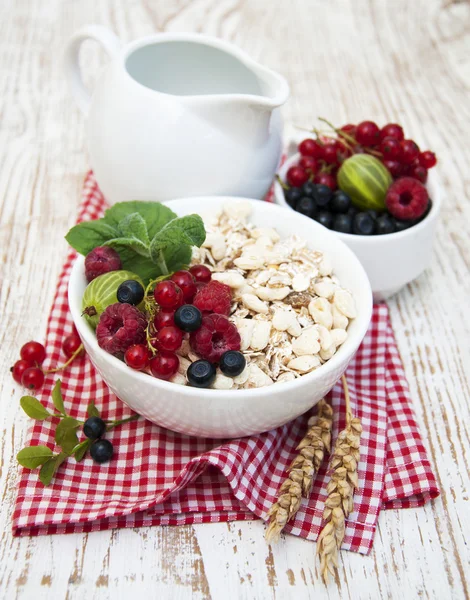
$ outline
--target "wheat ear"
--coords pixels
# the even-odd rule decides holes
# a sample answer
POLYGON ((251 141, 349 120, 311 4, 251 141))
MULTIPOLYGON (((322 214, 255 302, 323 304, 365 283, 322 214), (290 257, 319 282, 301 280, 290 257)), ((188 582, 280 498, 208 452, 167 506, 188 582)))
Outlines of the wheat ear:
POLYGON ((308 420, 308 431, 297 447, 300 452, 294 459, 288 469, 288 477, 280 487, 278 500, 273 504, 268 513, 269 521, 265 536, 267 543, 277 542, 281 532, 287 523, 296 513, 301 505, 301 496, 308 497, 312 487, 314 477, 323 461, 325 451, 330 452, 333 411, 330 405, 323 399, 317 404, 317 413, 308 420))
POLYGON ((358 479, 357 468, 360 456, 360 439, 362 428, 359 418, 352 417, 349 393, 346 379, 343 375, 342 380, 345 394, 346 412, 346 428, 339 433, 330 462, 331 478, 327 486, 327 497, 323 514, 323 518, 326 522, 317 540, 317 553, 320 559, 320 571, 324 582, 328 583, 330 573, 334 576, 334 568, 338 568, 338 560, 339 550, 345 535, 346 520, 353 510, 353 495, 358 486, 358 479))

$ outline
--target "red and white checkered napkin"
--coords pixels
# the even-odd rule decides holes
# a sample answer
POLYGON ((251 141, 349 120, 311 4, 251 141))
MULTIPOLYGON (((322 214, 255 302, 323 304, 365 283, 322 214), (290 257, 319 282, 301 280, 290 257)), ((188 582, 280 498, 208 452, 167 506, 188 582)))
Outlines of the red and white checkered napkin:
MULTIPOLYGON (((307 414, 278 429, 256 436, 227 441, 193 438, 166 430, 142 419, 117 428, 107 435, 116 449, 112 462, 99 466, 88 457, 78 464, 72 458, 61 466, 51 485, 45 489, 39 481, 37 472, 22 470, 13 521, 14 535, 33 535, 90 531, 119 527, 167 524, 183 524, 264 518, 272 503, 299 441, 307 429, 307 414)), ((364 430, 361 442, 360 488, 355 498, 355 511, 348 522, 344 548, 364 553, 370 550, 380 509, 421 506, 439 493, 412 411, 407 385, 385 305, 375 307, 371 327, 347 373, 354 413, 361 419, 364 430)), ((72 416, 83 419, 88 401, 93 400, 105 418, 121 419, 132 413, 106 387, 86 357, 77 361, 62 374, 65 405, 72 416)), ((59 363, 61 341, 72 329, 67 299, 67 283, 75 253, 70 252, 61 275, 48 326, 47 347, 51 366, 59 363)), ((315 541, 321 525, 327 477, 324 467, 318 474, 309 501, 305 501, 286 531, 315 541)), ((90 174, 85 183, 79 220, 101 217, 106 204, 90 174)), ((35 422, 29 442, 54 447, 52 426, 49 422, 35 422)), ((342 387, 339 383, 330 395, 336 413, 334 437, 344 422, 342 387)), ((50 394, 55 377, 49 376, 39 399, 51 405, 50 394)))

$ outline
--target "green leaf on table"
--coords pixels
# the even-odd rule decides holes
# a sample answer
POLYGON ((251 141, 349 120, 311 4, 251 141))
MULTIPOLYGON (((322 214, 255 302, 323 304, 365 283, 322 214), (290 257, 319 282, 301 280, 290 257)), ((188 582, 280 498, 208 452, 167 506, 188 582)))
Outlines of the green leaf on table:
POLYGON ((88 439, 86 439, 75 447, 72 453, 74 455, 76 462, 80 462, 84 457, 86 453, 90 447, 92 443, 92 440, 88 439))
POLYGON ((23 396, 20 400, 20 405, 27 416, 36 420, 42 421, 53 415, 49 412, 40 401, 35 398, 31 396, 23 396))
POLYGON ((79 421, 71 417, 67 417, 62 419, 57 426, 55 433, 55 442, 68 454, 70 454, 78 443, 78 439, 76 431, 81 424, 79 421))
POLYGON ((28 469, 34 469, 46 463, 49 459, 53 457, 53 453, 51 449, 45 446, 37 445, 39 446, 29 446, 22 449, 17 455, 17 459, 20 465, 28 469))
POLYGON ((62 415, 66 415, 66 413, 61 390, 61 381, 59 378, 56 382, 52 391, 52 397, 53 403, 58 412, 62 414, 62 415))
POLYGON ((124 238, 135 238, 143 242, 147 247, 150 241, 147 226, 144 219, 138 212, 127 215, 119 223, 118 228, 124 238))
POLYGON ((94 404, 93 401, 90 401, 87 407, 87 413, 88 417, 100 417, 100 414, 98 410, 94 404))
POLYGON ((44 486, 48 486, 51 482, 57 470, 67 457, 67 453, 61 452, 60 454, 56 455, 51 458, 41 467, 40 471, 39 478, 41 482, 44 486))
POLYGON ((119 232, 114 228, 101 219, 81 222, 72 228, 65 237, 68 243, 83 256, 87 254, 96 247, 104 245, 108 240, 119 236, 119 232))

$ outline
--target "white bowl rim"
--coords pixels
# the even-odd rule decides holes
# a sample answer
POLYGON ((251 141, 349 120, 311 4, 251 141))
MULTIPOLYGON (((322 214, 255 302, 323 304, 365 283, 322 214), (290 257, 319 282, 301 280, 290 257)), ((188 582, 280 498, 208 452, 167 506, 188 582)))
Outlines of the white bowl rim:
MULTIPOLYGON (((422 221, 404 230, 384 235, 361 235, 332 231, 338 236, 350 242, 354 241, 359 243, 370 244, 376 243, 380 240, 398 240, 409 236, 416 233, 427 226, 436 219, 439 214, 441 206, 441 194, 438 176, 430 169, 426 186, 432 188, 432 201, 431 210, 422 221)), ((292 211, 294 211, 285 200, 282 187, 276 177, 274 185, 274 195, 276 203, 287 208, 292 211)), ((279 177, 284 181, 287 170, 300 159, 301 153, 297 153, 285 160, 278 172, 279 177)))
MULTIPOLYGON (((84 256, 78 255, 73 264, 68 285, 68 292, 69 306, 73 320, 80 335, 93 350, 101 355, 119 371, 138 382, 142 382, 161 390, 175 391, 175 386, 178 386, 178 393, 192 397, 200 397, 201 393, 210 392, 207 396, 208 400, 220 401, 233 400, 237 398, 252 398, 268 396, 272 393, 271 386, 267 386, 245 390, 216 390, 179 385, 171 382, 152 377, 146 373, 130 369, 124 362, 99 347, 95 333, 81 316, 81 298, 77 299, 72 293, 71 289, 73 284, 84 268, 84 256)), ((334 371, 336 367, 342 360, 344 353, 349 352, 352 358, 362 342, 371 322, 373 305, 372 290, 365 270, 353 252, 347 245, 336 237, 333 232, 329 232, 335 243, 341 245, 342 251, 350 256, 357 268, 357 274, 363 281, 368 290, 367 299, 364 303, 363 314, 356 317, 359 321, 360 327, 353 339, 349 336, 332 358, 315 370, 289 382, 283 382, 272 384, 278 386, 283 386, 281 390, 287 394, 295 391, 300 384, 314 384, 319 375, 326 376, 334 371)), ((195 203, 209 200, 234 202, 245 201, 258 203, 263 201, 254 199, 230 196, 200 196, 189 198, 195 203)), ((275 204, 266 202, 266 209, 279 211, 281 217, 286 209, 275 204)), ((323 226, 302 215, 295 213, 296 218, 308 219, 312 227, 324 230, 323 226)), ((183 197, 163 202, 165 204, 189 199, 183 197)))

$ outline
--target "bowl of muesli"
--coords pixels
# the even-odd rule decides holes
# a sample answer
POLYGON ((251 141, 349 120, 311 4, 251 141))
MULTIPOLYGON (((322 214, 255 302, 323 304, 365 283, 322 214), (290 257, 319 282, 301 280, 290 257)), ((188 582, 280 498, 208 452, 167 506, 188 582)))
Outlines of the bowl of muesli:
POLYGON ((198 212, 204 220, 207 238, 200 248, 194 248, 191 264, 205 265, 211 270, 212 280, 231 289, 230 311, 225 318, 238 331, 240 351, 247 363, 240 375, 229 377, 218 367, 210 386, 203 389, 188 384, 188 370, 199 358, 192 334, 186 334, 178 351, 179 371, 167 381, 140 371, 135 371, 100 346, 95 332, 82 316, 82 298, 87 285, 83 256, 78 257, 73 267, 69 284, 69 303, 74 322, 90 359, 111 390, 132 409, 156 424, 178 432, 202 437, 229 438, 256 434, 282 425, 310 409, 328 393, 344 372, 363 339, 370 322, 372 311, 372 293, 366 273, 353 252, 331 232, 308 218, 275 205, 255 200, 223 197, 206 197, 173 200, 166 203, 179 217, 198 212))

